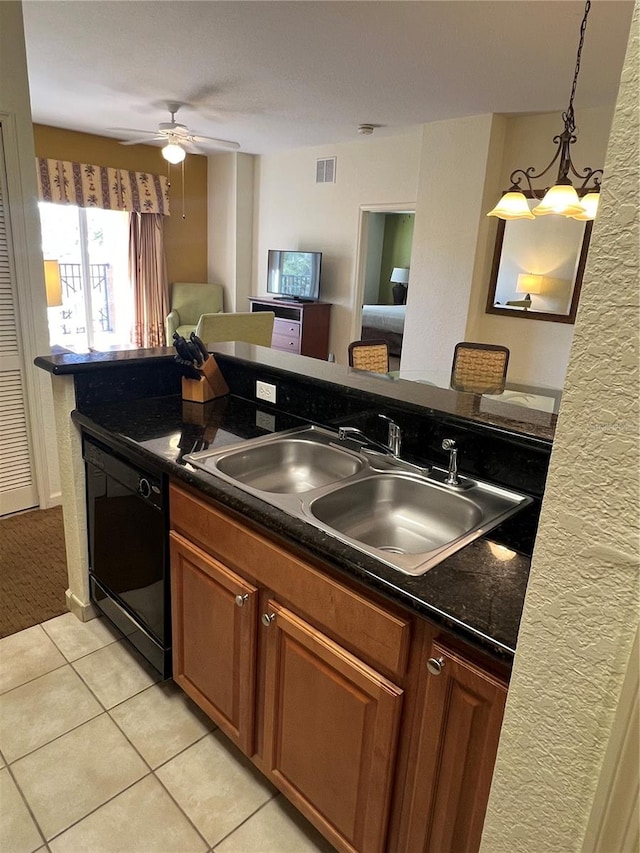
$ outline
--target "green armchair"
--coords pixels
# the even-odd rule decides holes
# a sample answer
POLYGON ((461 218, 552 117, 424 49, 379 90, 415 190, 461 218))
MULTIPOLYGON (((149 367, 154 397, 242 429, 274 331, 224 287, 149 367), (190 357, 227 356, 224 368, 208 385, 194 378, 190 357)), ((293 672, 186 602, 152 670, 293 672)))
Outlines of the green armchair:
POLYGON ((166 318, 166 326, 167 346, 171 346, 174 332, 184 337, 189 337, 190 333, 195 330, 199 320, 203 314, 214 314, 223 312, 223 287, 219 284, 177 282, 171 286, 171 312, 166 318))

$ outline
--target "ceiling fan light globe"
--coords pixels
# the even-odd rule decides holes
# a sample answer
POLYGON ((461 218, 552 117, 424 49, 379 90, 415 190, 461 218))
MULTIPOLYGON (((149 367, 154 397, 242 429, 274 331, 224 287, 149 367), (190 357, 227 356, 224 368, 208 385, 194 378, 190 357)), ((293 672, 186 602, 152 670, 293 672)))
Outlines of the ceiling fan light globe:
POLYGON ((182 146, 174 142, 170 142, 162 148, 162 157, 170 163, 175 165, 180 163, 186 158, 186 152, 182 146))

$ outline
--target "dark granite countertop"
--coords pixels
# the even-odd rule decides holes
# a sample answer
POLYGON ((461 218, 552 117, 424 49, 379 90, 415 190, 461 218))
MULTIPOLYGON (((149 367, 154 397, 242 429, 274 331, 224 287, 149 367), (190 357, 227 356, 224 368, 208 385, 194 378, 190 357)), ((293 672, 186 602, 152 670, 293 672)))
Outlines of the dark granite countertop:
MULTIPOLYGON (((211 344, 223 364, 226 355, 235 363, 244 363, 254 368, 258 366, 272 376, 303 376, 308 384, 337 385, 342 393, 367 394, 382 401, 390 400, 408 409, 436 411, 451 418, 482 424, 487 430, 514 435, 519 435, 548 444, 553 438, 557 418, 556 414, 505 402, 475 394, 457 392, 450 389, 394 377, 390 375, 378 375, 352 369, 346 366, 238 342, 211 344)), ((158 348, 86 353, 61 352, 34 359, 37 366, 55 375, 79 375, 103 371, 116 371, 138 365, 155 365, 159 368, 172 362, 175 352, 172 348, 158 348)), ((519 388, 539 393, 542 389, 522 384, 519 388)))
MULTIPOLYGON (((524 551, 508 550, 503 546, 510 538, 502 535, 505 525, 466 547, 420 577, 404 575, 259 499, 212 475, 197 470, 182 460, 184 454, 207 447, 217 448, 266 433, 256 425, 257 404, 236 396, 229 396, 204 404, 186 404, 176 395, 86 406, 72 414, 75 422, 139 462, 159 469, 235 511, 271 535, 329 563, 333 568, 444 627, 467 642, 507 662, 513 658, 529 571, 531 539, 524 551)), ((270 408, 274 430, 288 429, 306 421, 270 408)), ((167 358, 166 351, 158 351, 158 358, 167 358)))

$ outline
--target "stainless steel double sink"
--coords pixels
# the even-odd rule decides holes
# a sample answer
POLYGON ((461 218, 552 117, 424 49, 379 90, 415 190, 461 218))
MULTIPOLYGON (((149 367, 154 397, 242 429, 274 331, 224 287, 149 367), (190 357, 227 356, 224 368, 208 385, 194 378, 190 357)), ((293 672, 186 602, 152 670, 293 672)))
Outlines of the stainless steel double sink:
POLYGON ((421 575, 450 555, 504 521, 530 502, 531 498, 473 479, 461 478, 461 488, 444 484, 445 473, 439 469, 421 469, 397 459, 363 449, 353 450, 338 440, 338 434, 314 425, 254 439, 221 449, 198 452, 184 457, 192 465, 216 476, 306 522, 401 572, 412 575, 421 575))

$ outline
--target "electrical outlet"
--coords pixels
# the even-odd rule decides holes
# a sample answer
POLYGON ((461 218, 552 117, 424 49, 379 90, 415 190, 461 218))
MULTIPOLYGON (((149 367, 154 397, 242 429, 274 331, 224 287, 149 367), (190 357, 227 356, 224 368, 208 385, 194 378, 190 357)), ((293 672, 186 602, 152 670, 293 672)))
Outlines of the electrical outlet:
POLYGON ((274 432, 276 427, 275 422, 275 416, 270 413, 257 410, 256 413, 256 426, 261 428, 269 432, 274 432))
POLYGON ((256 397, 261 400, 276 404, 276 385, 257 380, 256 383, 256 397))

